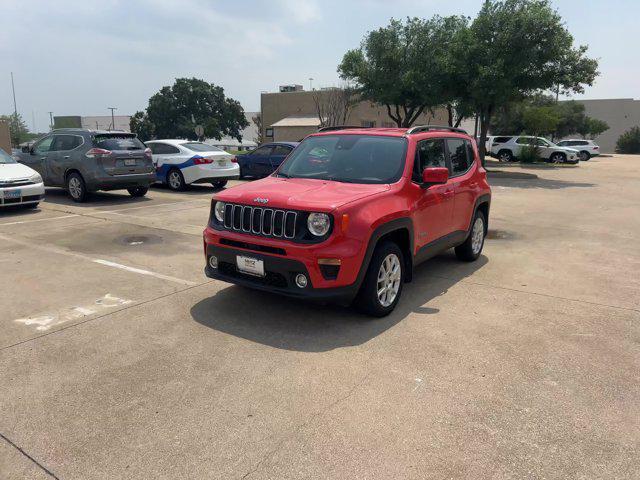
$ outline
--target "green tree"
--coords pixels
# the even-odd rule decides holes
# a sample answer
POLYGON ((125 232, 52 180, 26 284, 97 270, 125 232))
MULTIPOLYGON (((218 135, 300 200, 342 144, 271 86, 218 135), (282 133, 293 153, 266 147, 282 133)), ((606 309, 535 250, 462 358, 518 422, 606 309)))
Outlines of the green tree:
POLYGON ((157 93, 151 97, 145 113, 138 112, 135 116, 135 127, 141 129, 146 134, 152 134, 157 138, 177 138, 198 139, 194 130, 197 125, 203 125, 205 137, 220 139, 224 136, 230 136, 242 141, 241 131, 248 126, 243 109, 238 101, 225 96, 223 88, 195 78, 178 78, 173 85, 164 87, 157 93))
POLYGON ((28 140, 29 138, 28 128, 24 121, 19 113, 15 113, 10 115, 4 115, 0 116, 0 120, 3 120, 7 122, 9 126, 11 142, 13 147, 17 147, 21 143, 28 140))
POLYGON ((610 128, 608 124, 604 121, 586 116, 585 116, 582 122, 577 126, 576 132, 580 134, 583 138, 587 139, 588 138, 593 139, 606 131, 610 128))
POLYGON ((616 153, 631 154, 640 154, 640 126, 636 126, 621 135, 617 141, 616 148, 616 153))
POLYGON ((480 120, 480 155, 484 162, 486 137, 493 116, 500 107, 538 92, 558 88, 563 92, 582 92, 585 85, 591 85, 597 75, 597 61, 586 57, 586 47, 574 47, 573 38, 564 25, 559 14, 551 8, 548 0, 487 0, 478 15, 469 28, 460 30, 456 38, 452 60, 457 62, 461 85, 461 99, 475 108, 480 120))
POLYGON ((414 18, 408 18, 405 22, 393 19, 388 26, 368 33, 358 49, 348 51, 344 56, 338 68, 341 77, 355 84, 362 99, 371 101, 385 106, 389 117, 400 127, 410 127, 422 113, 443 104, 454 101, 458 86, 451 82, 452 71, 447 68, 451 44, 458 30, 466 28, 468 20, 463 17, 450 17, 444 18, 436 16, 429 20, 414 18))
POLYGON ((523 116, 523 123, 526 132, 534 136, 545 136, 555 132, 561 119, 556 108, 552 106, 542 106, 538 107, 531 107, 525 110, 523 116))
POLYGON ((130 128, 133 133, 136 133, 139 139, 144 142, 145 141, 155 138, 155 130, 154 126, 150 121, 146 113, 147 112, 138 111, 131 117, 130 122, 130 128))

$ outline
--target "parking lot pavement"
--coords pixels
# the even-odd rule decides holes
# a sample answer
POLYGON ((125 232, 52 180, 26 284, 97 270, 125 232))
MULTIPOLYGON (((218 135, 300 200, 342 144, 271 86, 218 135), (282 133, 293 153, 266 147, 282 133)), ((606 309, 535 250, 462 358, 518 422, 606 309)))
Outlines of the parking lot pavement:
POLYGON ((640 157, 618 156, 594 159, 575 168, 492 165, 493 200, 485 254, 474 264, 459 263, 449 252, 425 263, 405 290, 399 308, 387 318, 372 321, 345 308, 309 304, 208 280, 203 274, 201 231, 207 219, 212 188, 178 193, 153 188, 142 202, 117 193, 99 194, 93 203, 74 205, 58 192, 49 193, 39 212, 0 212, 0 259, 6 283, 1 292, 0 384, 0 478, 119 479, 160 478, 559 478, 636 478, 640 467, 640 351, 640 245, 640 157))

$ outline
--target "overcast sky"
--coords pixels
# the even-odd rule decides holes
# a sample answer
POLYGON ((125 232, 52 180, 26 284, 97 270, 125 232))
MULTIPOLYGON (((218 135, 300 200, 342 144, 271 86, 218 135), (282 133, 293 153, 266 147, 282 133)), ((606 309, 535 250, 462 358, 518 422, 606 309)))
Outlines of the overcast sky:
MULTIPOLYGON (((346 50, 357 47, 365 32, 386 24, 391 17, 446 15, 459 14, 474 16, 480 8, 481 0, 267 0, 127 0, 0 0, 0 114, 13 112, 9 71, 14 72, 18 110, 31 129, 33 111, 38 131, 48 130, 48 110, 57 115, 107 115, 109 107, 118 107, 116 114, 131 114, 146 107, 149 97, 177 77, 197 77, 222 86, 227 95, 239 100, 247 112, 259 110, 260 91, 275 91, 280 84, 299 83, 308 88, 310 76, 314 87, 339 85, 336 67, 346 50)), ((600 59, 601 76, 583 98, 603 98, 640 97, 640 53, 638 43, 639 0, 609 0, 605 1, 555 0, 555 4, 578 43, 590 46, 590 55, 600 59)))

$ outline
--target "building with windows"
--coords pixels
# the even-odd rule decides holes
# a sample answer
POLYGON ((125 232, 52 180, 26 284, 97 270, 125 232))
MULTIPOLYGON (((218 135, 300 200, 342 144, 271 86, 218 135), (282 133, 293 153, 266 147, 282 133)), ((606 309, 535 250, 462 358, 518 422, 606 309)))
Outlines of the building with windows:
POLYGON ((116 130, 130 132, 130 120, 131 116, 125 115, 114 115, 112 123, 112 115, 105 115, 103 116, 54 116, 54 128, 82 128, 94 130, 116 130))
MULTIPOLYGON (((296 89, 281 88, 279 92, 261 94, 262 127, 264 142, 275 141, 299 141, 309 134, 316 132, 321 123, 318 113, 317 101, 326 100, 334 89, 325 89, 309 91, 304 91, 300 85, 296 89)), ((385 107, 366 101, 362 101, 353 106, 346 120, 345 125, 369 127, 396 127, 395 123, 389 116, 385 107)), ((422 114, 413 125, 428 124, 435 124, 446 125, 448 121, 444 110, 439 110, 434 114, 428 113, 422 114)))

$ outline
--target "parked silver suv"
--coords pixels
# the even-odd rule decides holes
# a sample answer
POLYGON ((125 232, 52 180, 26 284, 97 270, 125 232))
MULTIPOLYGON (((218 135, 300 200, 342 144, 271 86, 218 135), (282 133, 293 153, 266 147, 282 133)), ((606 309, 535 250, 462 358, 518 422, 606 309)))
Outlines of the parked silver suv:
POLYGON ((156 178, 150 150, 132 133, 81 129, 56 129, 29 147, 24 147, 22 151, 15 156, 18 161, 34 169, 42 176, 45 186, 64 187, 75 202, 84 202, 89 192, 100 190, 113 190, 126 189, 134 197, 144 196, 156 178))

